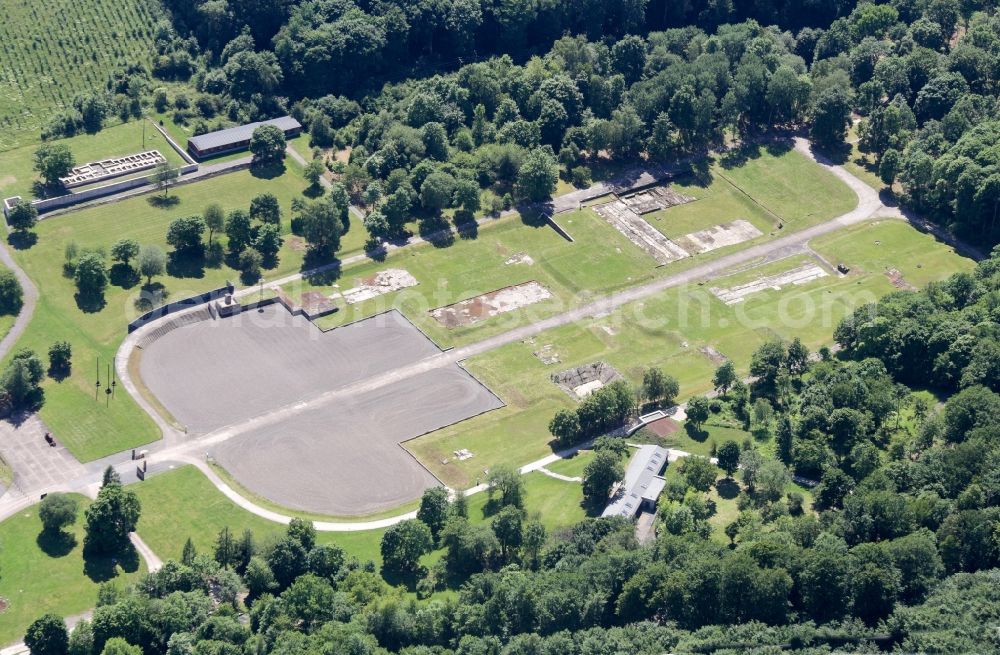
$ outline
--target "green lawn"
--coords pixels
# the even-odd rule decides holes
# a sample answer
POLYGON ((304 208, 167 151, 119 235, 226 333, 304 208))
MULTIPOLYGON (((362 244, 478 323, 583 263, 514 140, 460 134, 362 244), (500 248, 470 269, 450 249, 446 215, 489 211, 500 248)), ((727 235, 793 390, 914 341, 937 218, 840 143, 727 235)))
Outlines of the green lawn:
MULTIPOLYGON (((161 559, 179 559, 187 539, 191 538, 199 552, 212 553, 217 534, 226 526, 237 535, 248 529, 252 530, 258 542, 263 543, 284 533, 285 526, 257 516, 242 509, 219 492, 203 474, 192 466, 184 466, 175 470, 150 477, 147 481, 130 486, 141 499, 143 511, 136 531, 161 559)), ((336 543, 350 555, 362 560, 380 561, 379 546, 383 529, 359 532, 319 533, 318 540, 322 543, 336 543)))
MULTIPOLYGON (((552 453, 548 424, 557 409, 574 407, 575 401, 548 379, 552 374, 595 361, 606 361, 634 384, 640 384, 644 369, 656 365, 679 380, 682 399, 709 391, 717 363, 709 347, 732 359, 744 374, 754 350, 767 339, 800 337, 811 350, 832 343, 832 332, 843 316, 854 308, 896 290, 885 275, 879 271, 853 273, 845 277, 828 276, 804 285, 760 292, 735 305, 726 306, 703 286, 671 289, 655 297, 625 306, 610 315, 546 331, 526 342, 513 343, 466 361, 466 367, 504 400, 508 406, 408 442, 405 446, 448 485, 461 488, 471 486, 483 477, 483 470, 499 463, 519 466, 552 453), (544 349, 559 356, 560 362, 547 366, 534 354, 544 349), (463 461, 454 460, 453 451, 468 448, 475 456, 463 461)), ((912 269, 927 276, 917 278, 919 285, 973 265, 950 249, 902 222, 885 221, 870 229, 883 236, 886 256, 907 276, 912 269)), ((707 454, 712 444, 747 436, 742 431, 709 422, 707 438, 695 440, 682 431, 670 436, 668 445, 699 454, 707 454)), ((763 266, 757 276, 796 268, 804 259, 796 257, 763 266)), ((822 251, 862 242, 852 230, 831 239, 831 247, 814 243, 822 251)), ((754 279, 755 271, 743 271, 711 283, 721 287, 754 279)), ((859 267, 864 251, 857 255, 847 252, 835 259, 859 267)))
MULTIPOLYGON (((96 571, 91 578, 86 572, 81 550, 84 536, 83 511, 90 501, 84 497, 77 496, 80 507, 79 519, 72 530, 76 543, 40 539, 41 524, 37 516, 37 504, 0 523, 0 559, 2 566, 0 573, 0 597, 10 605, 0 613, 0 647, 20 640, 27 626, 38 617, 50 611, 65 617, 81 613, 93 607, 96 603, 98 585, 103 579, 96 571)), ((138 571, 125 574, 119 568, 119 579, 132 582, 145 569, 140 561, 138 571)))
POLYGON ((851 268, 850 276, 862 275, 885 276, 886 270, 895 269, 901 273, 904 281, 919 289, 932 281, 939 280, 954 272, 970 271, 975 267, 972 260, 958 256, 953 248, 939 242, 933 235, 920 232, 903 222, 896 220, 886 220, 860 225, 828 235, 814 241, 811 245, 833 263, 846 262, 851 268))
MULTIPOLYGON (((150 194, 113 204, 93 207, 42 221, 36 226, 37 243, 30 249, 15 251, 15 257, 39 288, 40 296, 34 317, 17 347, 27 347, 45 354, 52 342, 67 339, 73 346, 73 368, 70 377, 60 382, 46 381, 42 418, 77 458, 87 461, 153 441, 160 436, 155 425, 125 392, 117 395, 110 407, 93 399, 94 377, 99 358, 102 376, 125 335, 127 322, 141 313, 134 305, 141 291, 138 284, 109 285, 105 293, 105 304, 97 312, 77 305, 73 280, 63 276, 62 265, 66 245, 73 240, 80 248, 102 248, 106 250, 119 238, 132 237, 144 244, 157 244, 169 251, 164 238, 170 221, 183 215, 200 214, 209 203, 218 202, 227 210, 247 206, 254 193, 274 192, 285 212, 284 229, 288 231, 291 200, 300 196, 306 185, 297 167, 290 162, 283 175, 272 179, 256 178, 247 170, 188 185, 181 185, 169 193, 180 202, 165 208, 150 203, 150 194)), ((223 264, 218 268, 170 268, 171 274, 154 280, 163 285, 168 299, 181 299, 222 285, 227 280, 239 281, 238 273, 223 264)), ((301 267, 303 255, 298 239, 287 235, 278 266, 265 274, 275 277, 297 271, 301 267)))
MULTIPOLYGON (((108 127, 95 134, 84 134, 51 142, 65 145, 70 149, 77 165, 105 158, 137 153, 146 150, 158 149, 173 165, 181 166, 184 161, 151 124, 145 122, 145 147, 143 147, 143 121, 137 120, 108 127)), ((38 175, 33 169, 35 152, 39 146, 30 145, 0 153, 0 197, 6 198, 11 196, 34 197, 33 186, 38 175)))
POLYGON ((776 154, 761 145, 745 164, 734 167, 723 166, 717 169, 717 173, 750 196, 768 212, 780 218, 788 227, 799 229, 848 212, 857 205, 857 197, 850 189, 832 174, 811 161, 805 155, 793 150, 776 154))

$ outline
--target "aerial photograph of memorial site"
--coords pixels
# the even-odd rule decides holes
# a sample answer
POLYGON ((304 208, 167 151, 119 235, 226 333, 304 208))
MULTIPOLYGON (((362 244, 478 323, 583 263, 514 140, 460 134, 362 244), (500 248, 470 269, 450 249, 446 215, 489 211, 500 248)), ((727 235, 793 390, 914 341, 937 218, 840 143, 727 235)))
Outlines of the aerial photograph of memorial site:
POLYGON ((0 0, 0 655, 581 655, 913 653, 1000 653, 1000 140, 1000 1, 968 0, 0 0))

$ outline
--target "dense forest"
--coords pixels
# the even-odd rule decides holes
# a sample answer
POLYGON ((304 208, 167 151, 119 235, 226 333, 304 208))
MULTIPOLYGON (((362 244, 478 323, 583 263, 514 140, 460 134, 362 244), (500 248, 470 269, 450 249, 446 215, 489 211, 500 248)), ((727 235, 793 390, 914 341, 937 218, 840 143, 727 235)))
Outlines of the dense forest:
POLYGON ((460 2, 352 2, 348 0, 169 0, 174 22, 158 25, 152 71, 136 66, 113 77, 104 96, 80 98, 45 131, 49 137, 98 126, 105 115, 138 116, 143 99, 152 96, 156 110, 197 132, 290 112, 308 127, 315 147, 349 149, 349 162, 327 160, 354 201, 374 214, 366 223, 374 237, 390 237, 414 217, 438 219, 442 210, 456 208, 458 220, 553 193, 557 175, 583 186, 612 169, 642 160, 673 161, 734 143, 734 138, 765 137, 777 130, 802 129, 833 159, 846 159, 848 126, 857 119, 858 148, 905 205, 970 239, 994 244, 1000 236, 1000 157, 997 153, 997 84, 1000 73, 1000 20, 989 0, 894 0, 888 3, 623 0, 586 3, 464 0, 460 2))

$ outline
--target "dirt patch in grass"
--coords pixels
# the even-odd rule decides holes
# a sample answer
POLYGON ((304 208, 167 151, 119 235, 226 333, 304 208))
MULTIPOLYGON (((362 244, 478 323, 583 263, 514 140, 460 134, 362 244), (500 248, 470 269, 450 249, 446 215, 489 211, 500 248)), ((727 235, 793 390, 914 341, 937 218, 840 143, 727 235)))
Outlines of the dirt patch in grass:
POLYGON ((681 424, 669 417, 667 418, 662 418, 647 424, 644 428, 652 432, 659 437, 665 437, 675 433, 681 429, 681 424))
POLYGON ((906 281, 902 273, 897 268, 890 268, 885 271, 885 274, 894 287, 898 289, 911 291, 916 289, 916 287, 906 281))
POLYGON ((461 327, 474 324, 486 319, 549 299, 553 296, 548 289, 535 280, 521 284, 507 287, 430 311, 431 316, 447 328, 461 327))
POLYGON ((723 354, 711 346, 707 346, 698 347, 698 351, 716 365, 720 365, 728 361, 728 358, 723 354))

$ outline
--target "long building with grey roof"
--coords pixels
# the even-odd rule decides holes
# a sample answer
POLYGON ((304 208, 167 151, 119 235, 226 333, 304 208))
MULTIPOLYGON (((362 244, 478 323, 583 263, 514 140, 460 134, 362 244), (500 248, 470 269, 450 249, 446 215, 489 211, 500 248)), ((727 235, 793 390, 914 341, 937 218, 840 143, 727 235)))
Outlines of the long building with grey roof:
POLYGON ((666 485, 662 474, 668 463, 668 449, 653 445, 644 445, 639 447, 630 460, 624 479, 618 486, 603 512, 602 517, 620 516, 630 519, 634 518, 641 511, 654 512, 658 498, 666 485))
POLYGON ((188 150, 194 158, 201 160, 210 157, 247 149, 255 129, 263 125, 273 125, 282 130, 287 138, 295 137, 302 132, 302 125, 289 115, 270 120, 257 122, 195 136, 188 139, 188 150))

